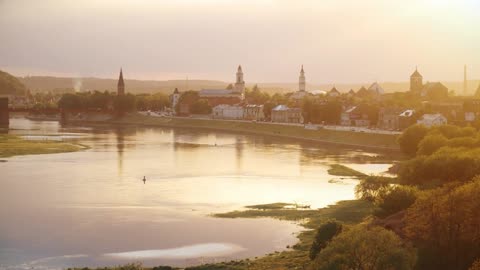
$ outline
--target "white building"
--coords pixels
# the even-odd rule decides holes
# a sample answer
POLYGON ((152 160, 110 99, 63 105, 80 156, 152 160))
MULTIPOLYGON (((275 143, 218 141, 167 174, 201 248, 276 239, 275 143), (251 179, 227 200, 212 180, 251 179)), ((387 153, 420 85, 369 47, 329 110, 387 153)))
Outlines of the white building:
POLYGON ((242 106, 236 105, 221 104, 216 106, 212 109, 212 117, 216 119, 234 119, 238 120, 239 119, 243 119, 244 115, 244 109, 242 106))
POLYGON ((263 121, 265 119, 264 110, 264 105, 260 105, 251 104, 244 106, 244 119, 249 120, 263 121))
POLYGON ((421 118, 417 120, 417 124, 421 124, 427 127, 430 127, 434 126, 443 125, 447 124, 447 120, 442 114, 436 113, 438 114, 423 114, 421 118))
POLYGON ((291 96, 292 99, 299 100, 303 99, 304 97, 308 95, 308 93, 306 90, 306 79, 304 70, 302 65, 299 78, 299 86, 298 91, 294 92, 291 96))
POLYGON ((272 109, 271 116, 271 122, 290 123, 303 123, 303 117, 300 108, 289 108, 288 106, 284 105, 279 105, 272 109))
POLYGON ((175 112, 175 109, 179 101, 180 97, 180 91, 179 93, 178 88, 175 88, 174 92, 171 96, 171 100, 172 108, 175 112))

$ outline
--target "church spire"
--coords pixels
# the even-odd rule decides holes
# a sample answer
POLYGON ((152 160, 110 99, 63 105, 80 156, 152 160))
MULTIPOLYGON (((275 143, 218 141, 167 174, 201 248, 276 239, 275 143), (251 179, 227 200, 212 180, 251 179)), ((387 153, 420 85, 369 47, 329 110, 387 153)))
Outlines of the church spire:
POLYGON ((299 78, 299 91, 305 91, 306 89, 306 79, 305 77, 303 65, 302 64, 299 78))
POLYGON ((124 83, 123 74, 122 68, 121 68, 119 77, 117 87, 117 95, 124 95, 125 93, 125 87, 124 83))

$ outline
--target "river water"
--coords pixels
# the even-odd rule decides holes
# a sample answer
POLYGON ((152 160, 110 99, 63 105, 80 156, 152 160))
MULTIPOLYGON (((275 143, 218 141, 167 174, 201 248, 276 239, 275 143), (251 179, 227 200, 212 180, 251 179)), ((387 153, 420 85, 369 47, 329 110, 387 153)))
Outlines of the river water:
POLYGON ((165 264, 180 266, 259 256, 278 250, 283 250, 297 241, 295 236, 301 228, 297 224, 265 218, 261 219, 214 219, 210 214, 241 209, 246 205, 279 202, 308 204, 315 209, 342 200, 354 198, 354 190, 357 180, 331 176, 326 172, 330 164, 340 163, 368 173, 382 173, 391 165, 360 163, 377 154, 359 150, 325 146, 269 137, 184 129, 132 127, 62 127, 56 122, 35 122, 23 119, 12 119, 9 133, 24 136, 29 139, 73 141, 88 146, 88 150, 71 153, 20 156, 4 159, 0 164, 0 269, 46 269, 76 266, 106 266, 138 261, 150 266, 165 264), (145 184, 140 180, 145 176, 147 180, 145 184))

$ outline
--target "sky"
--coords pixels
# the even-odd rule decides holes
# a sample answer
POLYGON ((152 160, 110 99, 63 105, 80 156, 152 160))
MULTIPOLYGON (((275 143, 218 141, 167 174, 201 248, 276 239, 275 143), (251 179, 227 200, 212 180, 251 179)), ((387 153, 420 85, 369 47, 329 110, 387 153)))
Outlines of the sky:
POLYGON ((416 66, 427 81, 463 81, 463 65, 467 65, 469 79, 480 79, 480 0, 411 0, 395 1, 373 0, 156 0, 41 0, 0 0, 0 68, 17 76, 40 75, 116 78, 121 66, 127 79, 173 80, 187 78, 233 81, 237 65, 242 64, 246 82, 297 82, 300 65, 304 65, 308 83, 354 83, 376 81, 383 82, 407 81, 416 66))

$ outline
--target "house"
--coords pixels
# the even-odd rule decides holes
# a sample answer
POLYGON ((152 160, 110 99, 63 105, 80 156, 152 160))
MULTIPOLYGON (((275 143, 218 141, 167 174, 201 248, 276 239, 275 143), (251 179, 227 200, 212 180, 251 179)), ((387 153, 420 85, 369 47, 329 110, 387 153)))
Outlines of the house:
POLYGON ((327 94, 328 97, 337 97, 341 95, 341 94, 334 86, 327 94))
POLYGON ((400 130, 406 129, 407 128, 412 125, 416 123, 415 114, 415 110, 411 109, 407 109, 409 110, 405 110, 398 115, 398 126, 400 130))
POLYGON ((289 108, 288 106, 284 105, 279 105, 272 109, 271 116, 272 122, 287 123, 303 123, 303 117, 300 108, 289 108))
POLYGON ((244 114, 243 118, 247 120, 251 120, 262 121, 265 119, 264 110, 264 105, 259 105, 249 104, 244 107, 244 114))
POLYGON ((350 126, 367 127, 371 125, 371 120, 369 115, 367 106, 359 105, 361 106, 358 106, 352 107, 348 109, 341 114, 341 125, 348 126, 350 126))
POLYGON ((469 99, 464 101, 463 106, 464 116, 464 120, 468 122, 472 122, 479 118, 480 116, 480 99, 469 99))
POLYGON ((351 107, 345 110, 341 113, 340 121, 340 125, 345 126, 352 126, 354 125, 353 121, 350 116, 350 115, 356 108, 356 106, 352 107, 351 107))
POLYGON ((237 105, 221 104, 214 107, 213 106, 212 113, 212 117, 216 119, 234 119, 236 120, 243 119, 244 113, 244 107, 237 105))
POLYGON ((371 93, 363 86, 357 91, 356 96, 360 98, 366 98, 371 96, 371 93))
POLYGON ((447 124, 447 118, 445 118, 442 114, 438 113, 436 114, 426 114, 422 115, 420 119, 418 120, 417 121, 418 124, 421 124, 427 127, 437 126, 439 125, 443 125, 447 124))
POLYGON ((377 124, 378 128, 386 130, 398 130, 399 128, 399 116, 402 111, 397 108, 392 108, 386 107, 388 108, 381 108, 379 111, 379 115, 377 124))

